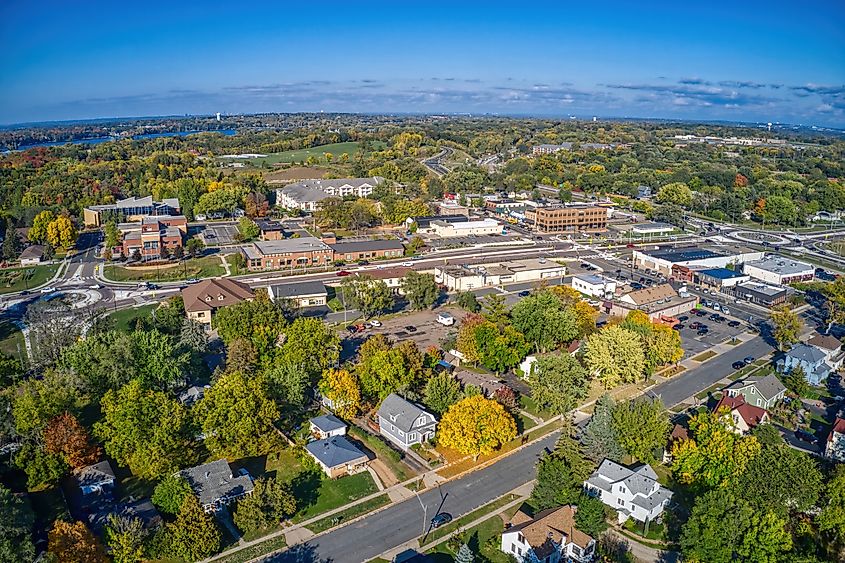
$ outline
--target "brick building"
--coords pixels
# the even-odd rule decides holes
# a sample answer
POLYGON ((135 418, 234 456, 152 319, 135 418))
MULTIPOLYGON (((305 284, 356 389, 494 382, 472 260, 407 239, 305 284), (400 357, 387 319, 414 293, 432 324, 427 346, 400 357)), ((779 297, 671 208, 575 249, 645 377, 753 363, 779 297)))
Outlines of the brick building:
POLYGON ((598 232, 607 230, 608 208, 591 205, 554 205, 545 207, 526 208, 524 212, 526 223, 538 231, 550 233, 559 232, 572 232, 585 231, 598 232))
POLYGON ((396 258, 404 256, 404 247, 400 241, 395 239, 387 240, 374 240, 343 242, 337 242, 329 245, 333 252, 333 260, 347 262, 383 258, 396 258))
POLYGON ((185 216, 165 216, 143 217, 140 223, 124 231, 121 251, 123 255, 129 257, 137 250, 143 260, 160 258, 163 248, 172 254, 175 249, 183 247, 183 238, 187 231, 187 221, 185 216))
POLYGON ((282 240, 259 241, 242 248, 247 267, 251 271, 300 268, 331 265, 333 257, 333 251, 331 247, 315 237, 302 237, 282 240))

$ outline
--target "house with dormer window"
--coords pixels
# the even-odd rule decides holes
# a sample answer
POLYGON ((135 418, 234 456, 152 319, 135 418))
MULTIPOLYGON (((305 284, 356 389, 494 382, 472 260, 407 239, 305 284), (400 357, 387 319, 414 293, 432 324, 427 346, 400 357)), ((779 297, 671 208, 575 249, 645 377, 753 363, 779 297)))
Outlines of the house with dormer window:
POLYGON ((660 516, 671 498, 673 492, 659 484, 654 470, 648 465, 641 465, 630 468, 609 460, 605 459, 594 473, 583 483, 587 493, 599 499, 605 504, 618 512, 618 519, 621 524, 630 517, 640 522, 653 521, 660 516))
POLYGON ((188 318, 205 325, 210 329, 214 312, 223 307, 253 300, 255 295, 252 289, 245 284, 228 278, 216 278, 203 280, 195 284, 190 285, 181 291, 185 309, 188 318))
POLYGON ((412 445, 421 443, 434 437, 437 422, 433 414, 395 394, 390 394, 382 403, 377 412, 378 421, 381 435, 403 449, 409 449, 412 445))
POLYGON ((521 511, 517 512, 505 528, 501 538, 501 551, 520 562, 529 562, 558 563, 565 562, 588 563, 594 559, 596 542, 591 536, 577 529, 575 522, 576 506, 564 506, 559 508, 552 508, 535 514, 533 518, 521 511))

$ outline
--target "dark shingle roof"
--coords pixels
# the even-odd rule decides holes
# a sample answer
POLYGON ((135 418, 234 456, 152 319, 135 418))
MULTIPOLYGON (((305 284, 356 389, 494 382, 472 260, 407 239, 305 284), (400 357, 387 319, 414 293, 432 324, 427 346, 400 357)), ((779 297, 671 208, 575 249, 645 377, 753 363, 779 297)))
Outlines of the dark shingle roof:
POLYGON ((229 465, 225 458, 180 471, 179 474, 186 479, 203 505, 212 503, 223 497, 230 496, 238 496, 253 490, 253 484, 249 476, 233 476, 229 465))
POLYGON ((75 479, 79 487, 96 485, 103 482, 115 479, 115 474, 109 462, 105 460, 98 463, 80 469, 75 475, 75 479))
POLYGON ((327 290, 323 282, 317 281, 306 281, 306 282, 272 285, 268 288, 272 293, 274 298, 286 298, 297 297, 307 295, 327 295, 327 290))
POLYGON ((414 423, 422 414, 427 413, 423 409, 395 394, 390 394, 384 400, 378 410, 378 416, 389 420, 398 428, 404 431, 410 431, 414 423))
POLYGON ((344 436, 336 436, 327 439, 314 441, 309 443, 305 446, 308 452, 328 468, 333 468, 363 458, 367 456, 344 436))

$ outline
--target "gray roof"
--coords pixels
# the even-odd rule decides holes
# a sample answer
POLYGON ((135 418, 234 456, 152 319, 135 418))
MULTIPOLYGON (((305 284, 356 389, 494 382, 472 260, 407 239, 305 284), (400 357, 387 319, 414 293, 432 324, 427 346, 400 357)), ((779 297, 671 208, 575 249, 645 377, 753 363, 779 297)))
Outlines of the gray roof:
POLYGON ((376 186, 385 180, 383 177, 359 178, 331 179, 317 179, 305 180, 293 183, 277 190, 299 202, 318 202, 334 196, 331 191, 347 186, 357 189, 365 185, 372 186, 376 186))
POLYGON ((380 240, 358 241, 334 243, 330 245, 334 252, 341 254, 348 253, 384 250, 405 250, 401 242, 395 239, 388 240, 380 240))
POLYGON ((616 283, 615 281, 610 279, 603 276, 592 274, 578 274, 573 278, 577 278, 587 283, 593 285, 604 285, 608 283, 616 283))
POLYGON ((334 196, 332 196, 321 189, 308 188, 297 184, 293 184, 279 189, 278 191, 298 202, 318 202, 334 196))
POLYGON ((305 282, 284 284, 272 285, 268 287, 268 291, 272 292, 273 298, 287 298, 304 296, 309 295, 327 295, 327 290, 322 281, 307 281, 305 282))
POLYGON ((815 364, 824 361, 826 357, 825 353, 817 347, 803 343, 795 344, 792 349, 787 352, 787 355, 800 361, 804 361, 811 364, 815 364))
POLYGON ((378 416, 389 420, 398 428, 406 432, 410 431, 415 421, 423 414, 430 414, 418 406, 410 402, 395 394, 389 394, 382 402, 378 410, 378 416))
POLYGON ((763 259, 746 263, 746 267, 755 267, 762 270, 782 275, 792 275, 814 271, 814 266, 810 264, 798 261, 794 259, 777 255, 766 255, 763 259))
POLYGON ((301 237, 282 240, 261 241, 253 243, 253 247, 261 254, 266 255, 319 251, 325 251, 331 248, 316 237, 301 237))
POLYGON ((333 468, 363 458, 368 457, 344 436, 335 436, 327 439, 314 441, 309 443, 305 446, 308 452, 328 468, 333 468))
POLYGON ((725 389, 734 389, 739 390, 754 386, 761 395, 768 400, 775 398, 778 394, 786 391, 785 387, 775 375, 770 374, 760 379, 750 379, 735 381, 725 389))
POLYGON ((588 478, 587 483, 591 485, 608 491, 612 490, 612 484, 620 482, 624 483, 635 496, 633 502, 649 510, 658 505, 666 499, 671 497, 671 491, 660 486, 657 482, 657 475, 649 465, 642 465, 632 469, 619 464, 606 458, 594 473, 588 478), (659 488, 652 493, 656 484, 659 488))
POLYGON ((115 478, 115 474, 109 462, 105 460, 81 469, 74 476, 79 487, 96 485, 108 481, 113 481, 115 478))
POLYGON ((328 415, 324 415, 311 419, 310 422, 312 424, 318 429, 323 432, 328 432, 348 426, 344 422, 334 415, 330 414, 328 415))
POLYGON ((249 476, 233 476, 228 462, 224 459, 214 461, 180 471, 179 474, 186 479, 194 491, 202 505, 210 504, 224 497, 238 496, 253 491, 253 484, 249 476))
POLYGON ((36 245, 31 245, 26 248, 20 253, 19 258, 21 260, 38 258, 39 259, 43 258, 44 252, 44 246, 35 244, 36 245))

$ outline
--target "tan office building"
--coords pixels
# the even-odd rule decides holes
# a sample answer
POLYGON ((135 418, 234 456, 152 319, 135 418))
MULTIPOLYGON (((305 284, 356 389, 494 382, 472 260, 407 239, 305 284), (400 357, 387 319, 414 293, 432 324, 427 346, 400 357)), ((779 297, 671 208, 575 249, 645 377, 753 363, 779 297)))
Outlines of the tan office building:
POLYGON ((607 230, 608 208, 596 206, 572 206, 556 205, 547 207, 525 208, 525 219, 528 224, 538 231, 547 233, 587 231, 592 232, 602 232, 607 230))

